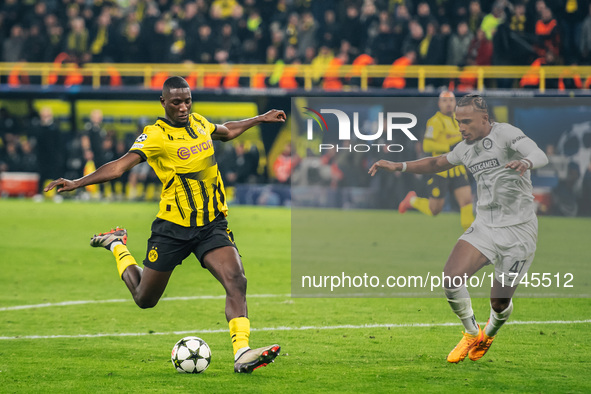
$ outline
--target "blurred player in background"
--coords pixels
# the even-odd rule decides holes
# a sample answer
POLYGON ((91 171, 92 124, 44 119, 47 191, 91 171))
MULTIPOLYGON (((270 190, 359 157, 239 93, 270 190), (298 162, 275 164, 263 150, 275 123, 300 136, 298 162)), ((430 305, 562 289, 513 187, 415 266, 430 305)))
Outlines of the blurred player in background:
POLYGON ((533 260, 536 247, 538 228, 529 170, 547 165, 548 160, 543 151, 519 129, 507 123, 490 123, 487 104, 483 98, 477 95, 468 95, 459 100, 456 110, 456 116, 463 140, 450 153, 409 162, 393 162, 381 160, 373 164, 369 171, 372 176, 381 168, 391 171, 407 171, 418 174, 435 173, 448 170, 463 163, 476 178, 478 190, 477 215, 474 222, 459 239, 452 251, 444 268, 444 275, 451 280, 444 280, 445 293, 452 309, 461 320, 465 329, 463 338, 447 357, 448 362, 459 363, 468 355, 471 360, 478 360, 488 351, 499 329, 508 319, 513 309, 512 297, 521 279, 527 272, 533 260), (471 276, 484 266, 493 263, 495 268, 495 278, 490 294, 491 308, 490 317, 484 329, 476 323, 469 294, 464 279, 471 276))
MULTIPOLYGON (((399 206, 399 212, 404 213, 412 207, 429 216, 436 216, 442 211, 448 190, 452 192, 460 208, 460 219, 462 227, 466 230, 474 220, 471 190, 465 168, 462 164, 448 170, 436 173, 427 183, 430 198, 417 197, 416 191, 410 191, 399 206)), ((462 140, 458 124, 453 112, 456 105, 456 100, 454 94, 448 91, 443 91, 439 96, 438 105, 440 110, 427 121, 427 127, 424 137, 423 150, 435 157, 448 152, 458 143, 462 140)))
POLYGON ((228 208, 223 184, 214 155, 212 140, 230 141, 250 128, 264 122, 285 122, 286 116, 283 111, 273 110, 253 118, 216 125, 197 113, 191 113, 192 99, 189 84, 182 77, 171 77, 165 81, 160 99, 166 115, 154 124, 146 127, 128 152, 120 158, 105 164, 92 173, 76 180, 59 179, 50 183, 44 191, 58 187, 58 193, 119 178, 123 174, 145 160, 154 169, 163 185, 159 211, 153 224, 143 269, 139 267, 126 246, 127 231, 119 228, 91 238, 91 247, 104 247, 114 253, 119 273, 140 309, 154 307, 162 295, 174 268, 193 252, 201 263, 223 286, 226 292, 226 313, 235 355, 234 371, 248 373, 273 361, 280 351, 278 344, 256 349, 249 348, 250 324, 247 314, 246 281, 241 260, 226 219, 228 208))

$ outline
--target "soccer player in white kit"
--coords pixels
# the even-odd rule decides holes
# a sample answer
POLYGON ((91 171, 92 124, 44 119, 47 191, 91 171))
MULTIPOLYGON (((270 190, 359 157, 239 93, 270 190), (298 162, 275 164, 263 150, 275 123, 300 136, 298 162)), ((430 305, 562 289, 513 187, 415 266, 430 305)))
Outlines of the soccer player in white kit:
POLYGON ((456 114, 463 140, 450 153, 409 162, 393 162, 381 160, 373 164, 369 171, 372 176, 381 168, 391 171, 406 171, 418 174, 437 173, 462 164, 472 173, 477 182, 477 216, 471 227, 459 238, 444 267, 444 287, 448 302, 465 327, 463 338, 449 354, 447 360, 452 363, 463 361, 467 355, 474 361, 479 359, 488 351, 499 329, 508 319, 513 309, 512 297, 521 279, 527 272, 533 260, 536 247, 538 227, 529 169, 545 166, 548 160, 544 152, 518 128, 506 123, 490 123, 487 102, 478 95, 466 95, 457 102, 456 114), (468 278, 484 266, 493 263, 495 275, 490 297, 491 307, 490 317, 484 329, 476 323, 469 294, 463 278, 468 278), (463 277, 454 283, 446 278, 463 277))

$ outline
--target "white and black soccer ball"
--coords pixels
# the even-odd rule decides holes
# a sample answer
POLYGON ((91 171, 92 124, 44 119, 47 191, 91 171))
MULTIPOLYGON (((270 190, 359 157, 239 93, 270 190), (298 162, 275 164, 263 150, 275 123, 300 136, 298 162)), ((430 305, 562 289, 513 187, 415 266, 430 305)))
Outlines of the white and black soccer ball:
POLYGON ((171 355, 172 364, 179 373, 203 373, 208 367, 211 360, 211 350, 205 341, 198 337, 192 336, 188 336, 178 341, 173 347, 171 355))
MULTIPOLYGON (((580 123, 572 124, 571 129, 563 133, 559 139, 557 149, 559 153, 567 157, 571 163, 575 163, 579 171, 579 178, 576 185, 576 189, 579 190, 583 181, 585 174, 588 170, 589 164, 591 161, 591 121, 587 121, 580 123)), ((565 169, 564 175, 566 178, 566 169, 565 169)))

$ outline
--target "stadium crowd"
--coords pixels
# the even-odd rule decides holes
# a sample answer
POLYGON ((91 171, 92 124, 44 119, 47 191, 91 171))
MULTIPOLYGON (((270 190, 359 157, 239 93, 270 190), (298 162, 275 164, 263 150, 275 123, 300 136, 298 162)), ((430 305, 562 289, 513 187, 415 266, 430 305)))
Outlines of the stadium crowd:
POLYGON ((1 59, 5 62, 51 62, 65 52, 73 62, 173 63, 184 62, 204 63, 309 64, 323 65, 334 61, 349 64, 361 63, 390 64, 402 58, 411 63, 437 65, 527 65, 536 60, 548 64, 591 64, 591 20, 589 0, 498 0, 494 1, 462 0, 351 0, 347 1, 325 0, 197 0, 191 1, 169 0, 69 0, 31 1, 5 0, 0 7, 0 23, 1 59))

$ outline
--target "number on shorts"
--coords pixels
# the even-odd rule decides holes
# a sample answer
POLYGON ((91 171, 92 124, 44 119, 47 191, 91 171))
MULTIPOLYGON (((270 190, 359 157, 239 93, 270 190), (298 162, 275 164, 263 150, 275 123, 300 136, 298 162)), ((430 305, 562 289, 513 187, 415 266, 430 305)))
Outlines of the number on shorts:
POLYGON ((516 278, 520 274, 527 260, 519 260, 521 261, 516 261, 511 267, 509 270, 510 274, 514 275, 516 278), (520 266, 521 264, 521 268, 520 266))

